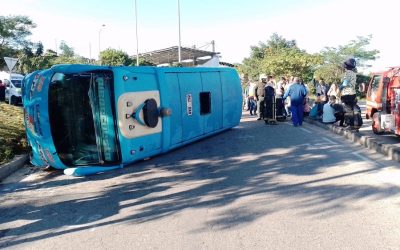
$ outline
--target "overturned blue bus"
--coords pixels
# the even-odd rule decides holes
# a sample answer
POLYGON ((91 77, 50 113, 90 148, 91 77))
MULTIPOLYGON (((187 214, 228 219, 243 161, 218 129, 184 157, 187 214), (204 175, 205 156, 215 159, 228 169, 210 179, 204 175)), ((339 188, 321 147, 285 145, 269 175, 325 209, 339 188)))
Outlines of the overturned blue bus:
POLYGON ((34 166, 43 167, 49 166, 59 169, 64 169, 64 173, 76 176, 87 175, 123 167, 136 161, 159 154, 233 127, 239 124, 241 113, 242 98, 240 81, 236 70, 227 68, 168 68, 146 67, 117 67, 86 65, 57 65, 47 70, 37 71, 27 75, 23 80, 22 93, 26 132, 28 140, 32 149, 31 162, 34 166))

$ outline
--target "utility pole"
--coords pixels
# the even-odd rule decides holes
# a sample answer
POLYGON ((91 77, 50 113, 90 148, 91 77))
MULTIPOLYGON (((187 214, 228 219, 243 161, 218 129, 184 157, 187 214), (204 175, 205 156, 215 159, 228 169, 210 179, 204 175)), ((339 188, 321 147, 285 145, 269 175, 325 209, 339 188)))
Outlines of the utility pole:
POLYGON ((89 41, 89 61, 91 61, 91 44, 89 41))
POLYGON ((105 27, 105 23, 104 25, 103 23, 99 30, 98 35, 99 36, 98 39, 98 46, 99 48, 98 59, 100 62, 101 57, 100 59, 101 47, 101 32, 103 27, 105 27))
POLYGON ((139 56, 138 41, 138 25, 137 10, 137 0, 135 0, 135 10, 136 26, 136 61, 137 59, 136 64, 136 66, 139 66, 139 56))

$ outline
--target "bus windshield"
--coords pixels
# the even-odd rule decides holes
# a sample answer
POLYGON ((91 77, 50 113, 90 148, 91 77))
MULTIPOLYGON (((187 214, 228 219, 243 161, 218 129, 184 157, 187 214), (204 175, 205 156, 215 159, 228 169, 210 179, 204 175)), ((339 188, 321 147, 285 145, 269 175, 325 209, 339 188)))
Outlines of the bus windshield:
POLYGON ((85 165, 93 165, 117 163, 119 159, 118 145, 116 135, 114 114, 112 108, 112 100, 111 96, 112 92, 113 77, 111 72, 102 72, 87 72, 79 74, 70 74, 56 73, 52 78, 49 89, 49 114, 51 131, 55 147, 60 158, 63 163, 68 166, 85 165))

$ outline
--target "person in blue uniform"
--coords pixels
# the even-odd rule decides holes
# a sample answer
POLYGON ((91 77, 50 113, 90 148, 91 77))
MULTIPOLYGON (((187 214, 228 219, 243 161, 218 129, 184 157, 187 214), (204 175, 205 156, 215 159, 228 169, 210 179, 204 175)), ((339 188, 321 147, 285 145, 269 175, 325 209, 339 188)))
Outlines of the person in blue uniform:
POLYGON ((305 86, 300 83, 300 79, 297 77, 295 77, 292 85, 288 88, 283 97, 283 99, 285 99, 289 96, 291 100, 291 107, 290 107, 292 115, 292 121, 294 126, 302 126, 303 118, 304 98, 306 97, 307 93, 305 86))

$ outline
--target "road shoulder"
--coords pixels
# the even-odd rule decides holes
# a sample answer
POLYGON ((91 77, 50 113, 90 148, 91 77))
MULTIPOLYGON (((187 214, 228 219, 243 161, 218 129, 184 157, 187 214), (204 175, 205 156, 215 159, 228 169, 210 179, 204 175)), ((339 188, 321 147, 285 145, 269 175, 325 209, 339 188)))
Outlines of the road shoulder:
POLYGON ((305 116, 304 121, 308 123, 330 131, 338 135, 342 136, 349 141, 360 145, 375 152, 382 154, 386 156, 390 159, 400 162, 400 147, 394 145, 389 143, 385 143, 381 140, 364 134, 360 132, 345 130, 341 127, 333 125, 320 123, 322 122, 315 120, 305 116))

